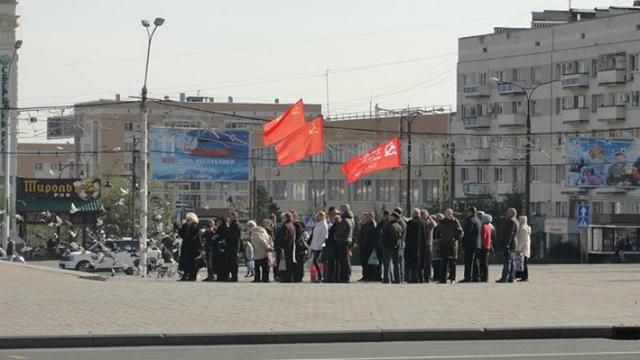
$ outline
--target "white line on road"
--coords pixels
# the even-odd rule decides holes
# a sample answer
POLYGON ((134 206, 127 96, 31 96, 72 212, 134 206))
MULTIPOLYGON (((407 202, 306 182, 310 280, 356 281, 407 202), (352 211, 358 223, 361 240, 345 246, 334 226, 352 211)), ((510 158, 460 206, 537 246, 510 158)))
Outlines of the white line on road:
POLYGON ((582 353, 557 353, 535 354, 510 354, 460 355, 407 356, 389 357, 371 357, 349 358, 307 358, 285 359, 280 358, 272 360, 429 360, 452 359, 488 359, 511 358, 550 358, 573 357, 613 356, 634 355, 640 355, 640 351, 634 351, 632 352, 604 352, 582 353))

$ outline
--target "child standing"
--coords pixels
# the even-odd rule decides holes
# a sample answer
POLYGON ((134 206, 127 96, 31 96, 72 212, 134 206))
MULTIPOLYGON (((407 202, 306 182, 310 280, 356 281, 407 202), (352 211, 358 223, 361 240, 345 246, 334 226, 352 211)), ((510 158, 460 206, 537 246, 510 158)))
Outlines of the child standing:
POLYGON ((244 239, 244 248, 245 260, 247 271, 247 273, 244 278, 253 277, 255 273, 254 250, 253 247, 251 243, 248 239, 244 239))

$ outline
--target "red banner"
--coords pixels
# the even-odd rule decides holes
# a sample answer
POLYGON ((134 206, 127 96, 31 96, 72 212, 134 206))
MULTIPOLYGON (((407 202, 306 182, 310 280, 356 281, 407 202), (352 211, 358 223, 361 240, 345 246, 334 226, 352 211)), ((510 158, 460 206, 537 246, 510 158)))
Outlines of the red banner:
POLYGON ((349 183, 353 183, 362 177, 378 171, 391 168, 395 168, 400 166, 400 138, 394 138, 388 142, 377 147, 367 153, 358 156, 350 160, 342 166, 342 170, 345 174, 349 183))

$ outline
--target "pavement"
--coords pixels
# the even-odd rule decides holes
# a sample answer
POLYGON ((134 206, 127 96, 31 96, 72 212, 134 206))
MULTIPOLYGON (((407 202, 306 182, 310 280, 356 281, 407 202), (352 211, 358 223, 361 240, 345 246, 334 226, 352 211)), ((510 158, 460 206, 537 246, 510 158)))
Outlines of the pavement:
MULTIPOLYGON (((74 272, 51 271, 47 268, 0 263, 0 308, 10 310, 14 317, 0 328, 0 348, 51 347, 67 346, 200 345, 251 343, 377 341, 531 338, 580 338, 637 337, 640 332, 640 270, 633 264, 581 265, 530 265, 531 281, 527 283, 503 284, 411 284, 395 285, 372 283, 332 284, 278 284, 252 284, 244 279, 239 283, 197 283, 118 276, 102 281, 90 281, 74 272)), ((492 278, 498 277, 499 268, 491 267, 492 278)))
POLYGON ((468 359, 483 360, 506 359, 531 360, 552 359, 577 360, 637 360, 640 356, 640 345, 639 341, 585 340, 547 340, 431 342, 358 343, 309 344, 220 346, 96 348, 61 349, 0 350, 0 360, 80 360, 89 359, 96 360, 119 359, 190 360, 244 360, 249 359, 272 360, 407 360, 468 359))

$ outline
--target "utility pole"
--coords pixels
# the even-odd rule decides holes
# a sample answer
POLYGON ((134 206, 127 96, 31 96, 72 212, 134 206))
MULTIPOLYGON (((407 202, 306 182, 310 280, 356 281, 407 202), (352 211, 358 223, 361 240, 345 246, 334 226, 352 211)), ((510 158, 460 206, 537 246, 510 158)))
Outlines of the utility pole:
POLYGON ((136 150, 137 144, 139 140, 136 136, 133 137, 132 158, 132 164, 131 187, 131 215, 130 213, 131 219, 131 238, 134 239, 135 237, 135 200, 137 192, 138 187, 137 186, 137 181, 136 170, 138 151, 136 150))
POLYGON ((2 100, 1 123, 3 132, 2 143, 3 141, 4 178, 3 201, 4 207, 1 245, 2 243, 2 248, 6 248, 9 238, 11 234, 12 226, 15 223, 14 208, 11 201, 12 194, 10 190, 11 184, 11 168, 10 164, 11 138, 14 134, 10 136, 11 126, 9 110, 11 106, 10 101, 10 81, 11 69, 17 55, 17 51, 22 45, 22 40, 17 40, 14 45, 13 52, 8 64, 3 64, 1 69, 2 89, 2 100))
POLYGON ((326 80, 326 93, 327 113, 327 120, 330 119, 330 98, 329 93, 330 95, 329 88, 329 69, 327 69, 325 74, 326 80))

